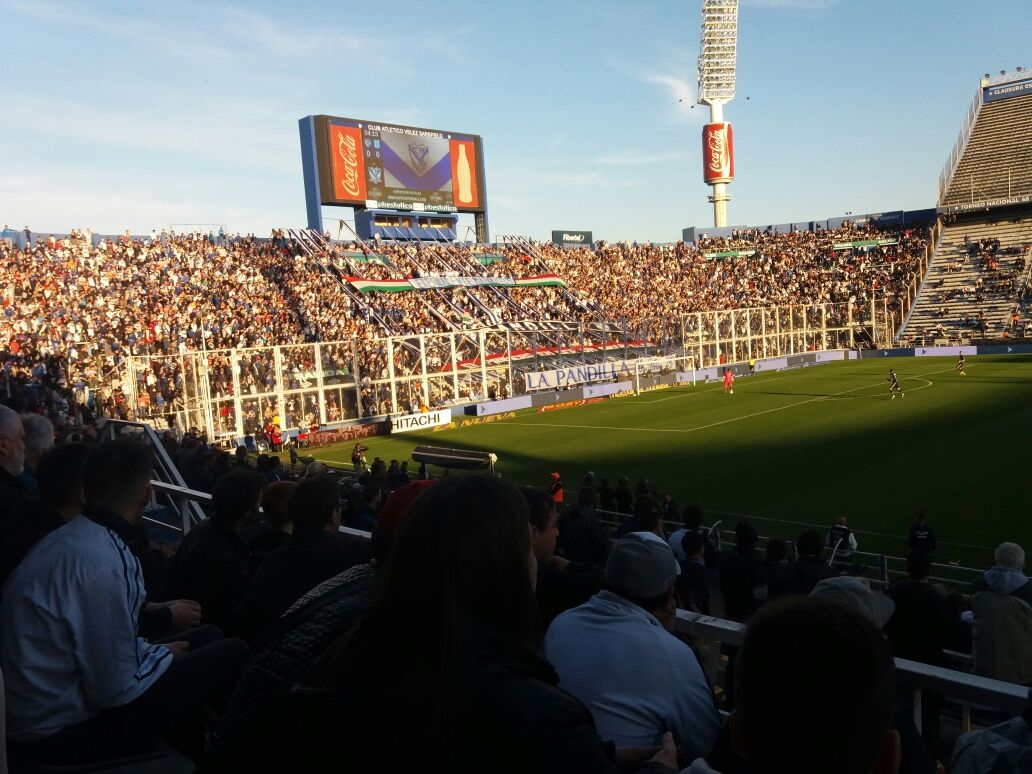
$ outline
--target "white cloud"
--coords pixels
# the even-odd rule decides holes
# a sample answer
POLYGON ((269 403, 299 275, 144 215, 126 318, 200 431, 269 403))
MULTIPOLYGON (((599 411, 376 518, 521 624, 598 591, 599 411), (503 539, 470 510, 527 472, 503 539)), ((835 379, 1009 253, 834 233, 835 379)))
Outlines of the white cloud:
POLYGON ((676 102, 677 110, 682 114, 687 116, 692 105, 696 103, 697 95, 696 85, 683 78, 668 74, 660 73, 651 73, 644 76, 644 80, 649 83, 658 85, 666 89, 671 99, 676 102))

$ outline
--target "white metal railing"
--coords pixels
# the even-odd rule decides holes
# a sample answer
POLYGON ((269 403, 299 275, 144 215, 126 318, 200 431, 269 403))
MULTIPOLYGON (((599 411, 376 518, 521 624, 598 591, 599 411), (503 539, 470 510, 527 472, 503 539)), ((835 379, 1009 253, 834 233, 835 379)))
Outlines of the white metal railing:
POLYGON ((949 156, 939 177, 938 198, 938 203, 941 207, 945 201, 945 197, 953 177, 959 165, 959 161, 966 147, 982 104, 983 92, 980 86, 968 110, 966 118, 949 156))
MULTIPOLYGON (((1027 687, 900 658, 895 658, 897 686, 912 690, 915 726, 921 729, 921 693, 926 691, 941 695, 962 704, 962 723, 964 731, 971 730, 971 713, 972 705, 1017 714, 1029 707, 1027 687)), ((693 637, 739 647, 743 641, 746 628, 744 624, 703 615, 679 609, 677 613, 676 632, 693 637)))

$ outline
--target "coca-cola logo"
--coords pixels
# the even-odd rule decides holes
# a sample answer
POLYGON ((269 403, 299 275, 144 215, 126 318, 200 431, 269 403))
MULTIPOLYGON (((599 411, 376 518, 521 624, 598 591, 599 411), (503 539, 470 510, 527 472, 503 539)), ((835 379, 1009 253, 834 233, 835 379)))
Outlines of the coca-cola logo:
POLYGON ((711 171, 718 173, 724 172, 728 164, 728 150, 726 140, 726 127, 719 129, 710 131, 707 138, 707 146, 709 153, 708 166, 711 171))
POLYGON ((340 132, 338 136, 338 154, 344 166, 342 184, 346 193, 354 197, 358 197, 360 193, 358 163, 358 151, 356 139, 350 133, 340 132))

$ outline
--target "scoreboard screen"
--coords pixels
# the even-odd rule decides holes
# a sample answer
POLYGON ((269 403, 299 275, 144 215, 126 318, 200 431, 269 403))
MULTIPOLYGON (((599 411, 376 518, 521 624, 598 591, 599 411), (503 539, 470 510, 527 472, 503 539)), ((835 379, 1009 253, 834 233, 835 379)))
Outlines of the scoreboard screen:
POLYGON ((486 205, 481 137, 475 135, 322 115, 312 117, 321 204, 401 210, 447 212, 484 212, 486 205))

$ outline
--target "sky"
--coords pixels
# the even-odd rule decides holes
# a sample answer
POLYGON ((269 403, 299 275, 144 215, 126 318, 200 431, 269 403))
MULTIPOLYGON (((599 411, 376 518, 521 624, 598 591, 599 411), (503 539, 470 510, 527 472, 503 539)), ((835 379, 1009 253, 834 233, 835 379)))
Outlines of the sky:
MULTIPOLYGON (((482 135, 484 149, 489 225, 492 237, 513 234, 548 240, 553 229, 592 231, 595 239, 671 242, 688 226, 712 226, 713 217, 701 171, 701 131, 709 110, 695 103, 701 3, 667 0, 569 0, 393 2, 200 2, 0 0, 0 29, 5 30, 0 78, 0 222, 42 233, 87 227, 101 233, 222 224, 231 232, 267 234, 271 228, 305 225, 298 118, 326 114, 482 135)), ((730 185, 729 224, 760 225, 935 206, 939 177, 983 74, 1032 67, 1031 0, 740 0, 736 98, 724 108, 734 127, 736 178, 730 185)), ((324 217, 354 220, 348 208, 325 208, 324 217)), ((473 220, 462 216, 461 237, 473 220)))

